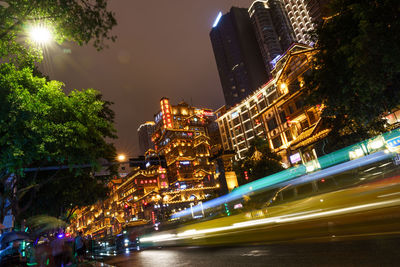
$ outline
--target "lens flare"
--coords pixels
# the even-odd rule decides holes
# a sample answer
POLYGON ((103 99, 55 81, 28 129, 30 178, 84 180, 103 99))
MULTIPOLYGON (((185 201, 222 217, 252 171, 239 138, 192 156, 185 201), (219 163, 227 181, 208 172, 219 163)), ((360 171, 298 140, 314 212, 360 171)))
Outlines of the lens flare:
POLYGON ((29 33, 30 39, 36 43, 41 44, 45 44, 49 42, 52 38, 52 35, 49 29, 43 26, 33 26, 29 31, 29 33))

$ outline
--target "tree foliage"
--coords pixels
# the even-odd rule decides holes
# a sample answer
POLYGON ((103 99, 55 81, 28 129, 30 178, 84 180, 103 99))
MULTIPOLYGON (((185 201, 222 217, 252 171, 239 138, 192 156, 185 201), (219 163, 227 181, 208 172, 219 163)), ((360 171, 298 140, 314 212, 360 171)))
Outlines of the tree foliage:
MULTIPOLYGON (((44 195, 57 199, 61 202, 67 201, 74 206, 85 202, 84 195, 94 193, 88 184, 90 180, 92 186, 96 186, 99 181, 92 174, 100 167, 98 161, 101 157, 112 161, 115 157, 115 147, 106 141, 107 138, 116 138, 113 123, 114 114, 109 107, 110 103, 102 100, 100 94, 96 90, 90 89, 80 91, 74 90, 68 96, 62 91, 62 82, 50 81, 34 76, 31 68, 17 69, 13 64, 5 63, 0 65, 0 93, 2 97, 0 101, 0 169, 2 190, 0 191, 3 200, 7 198, 11 201, 11 206, 14 215, 18 216, 24 212, 30 207, 37 196, 44 195), (87 187, 83 188, 81 199, 74 197, 75 192, 86 183, 87 187), (61 166, 45 173, 39 169, 48 166, 61 166), (33 168, 33 171, 26 172, 26 168, 33 168), (10 185, 10 174, 13 178, 10 185)), ((92 199, 96 201, 96 194, 94 194, 92 199)), ((50 204, 58 204, 53 200, 50 204)))
POLYGON ((238 179, 238 183, 241 185, 264 177, 277 172, 281 171, 283 168, 280 162, 281 158, 276 154, 272 152, 267 142, 263 139, 259 137, 255 137, 251 142, 250 147, 246 153, 244 159, 234 162, 233 167, 238 179), (247 172, 248 180, 245 179, 245 172, 247 172))
MULTIPOLYGON (((7 209, 11 208, 14 215, 19 219, 32 215, 43 213, 56 216, 70 212, 77 206, 89 205, 107 194, 106 182, 109 176, 102 177, 94 176, 96 170, 100 168, 98 161, 102 158, 112 162, 115 157, 115 147, 106 140, 115 137, 114 114, 110 107, 112 103, 103 100, 101 95, 97 90, 89 89, 80 91, 74 90, 67 96, 63 91, 63 83, 56 81, 52 81, 38 70, 37 65, 44 57, 41 48, 28 39, 29 29, 34 26, 44 26, 52 31, 53 38, 60 43, 64 41, 71 41, 81 45, 90 43, 99 50, 106 47, 106 40, 116 40, 110 31, 117 24, 113 13, 108 10, 108 0, 8 0, 0 2, 0 93, 2 97, 0 103, 0 220, 2 220, 7 209), (43 167, 60 166, 44 172, 43 167)), ((110 167, 110 176, 116 172, 116 164, 110 167)))
MULTIPOLYGON (((317 53, 314 59, 313 67, 306 79, 306 85, 309 95, 309 99, 312 104, 318 104, 323 103, 325 107, 322 116, 330 123, 333 129, 331 136, 341 136, 337 141, 343 141, 343 137, 357 141, 376 134, 384 130, 381 116, 398 106, 400 101, 400 2, 396 0, 375 1, 371 0, 360 1, 352 0, 332 0, 330 8, 332 16, 319 26, 316 32, 318 38, 317 47, 317 53)), ((333 139, 331 143, 337 143, 333 139)))
POLYGON ((59 41, 69 40, 77 43, 80 45, 87 44, 92 40, 94 46, 99 49, 103 48, 105 39, 114 41, 116 37, 110 34, 111 29, 116 25, 116 21, 113 12, 108 10, 108 0, 7 0, 5 6, 0 6, 0 25, 3 25, 0 29, 0 39, 6 39, 11 34, 26 34, 26 30, 32 25, 44 25, 51 28, 54 36, 59 41))

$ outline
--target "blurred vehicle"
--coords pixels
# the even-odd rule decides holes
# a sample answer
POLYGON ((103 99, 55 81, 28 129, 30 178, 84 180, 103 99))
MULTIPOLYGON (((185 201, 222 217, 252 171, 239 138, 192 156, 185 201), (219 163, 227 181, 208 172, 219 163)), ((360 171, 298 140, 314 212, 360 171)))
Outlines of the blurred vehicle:
POLYGON ((231 199, 224 197, 214 200, 215 205, 205 206, 203 218, 198 218, 187 212, 175 220, 181 222, 179 226, 168 231, 154 232, 140 237, 141 245, 151 247, 185 245, 218 245, 265 242, 277 242, 293 240, 317 239, 321 240, 353 237, 368 237, 372 236, 400 234, 400 164, 396 161, 398 153, 381 152, 346 162, 263 188, 256 191, 252 184, 243 186, 241 198, 236 197, 231 199))
POLYGON ((119 253, 132 251, 136 250, 140 250, 140 247, 139 236, 144 234, 148 229, 154 229, 152 225, 150 224, 145 220, 139 220, 135 221, 129 222, 127 226, 122 230, 121 234, 117 235, 116 240, 116 251, 119 253))

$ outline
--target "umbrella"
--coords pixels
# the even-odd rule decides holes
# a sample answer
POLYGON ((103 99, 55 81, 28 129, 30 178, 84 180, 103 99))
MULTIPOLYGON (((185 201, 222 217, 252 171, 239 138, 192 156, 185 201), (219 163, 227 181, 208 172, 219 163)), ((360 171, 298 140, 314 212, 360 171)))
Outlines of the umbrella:
POLYGON ((24 240, 29 239, 29 235, 28 234, 24 232, 19 231, 17 232, 8 232, 3 234, 0 238, 0 245, 2 250, 6 248, 9 244, 11 242, 18 240, 24 240))

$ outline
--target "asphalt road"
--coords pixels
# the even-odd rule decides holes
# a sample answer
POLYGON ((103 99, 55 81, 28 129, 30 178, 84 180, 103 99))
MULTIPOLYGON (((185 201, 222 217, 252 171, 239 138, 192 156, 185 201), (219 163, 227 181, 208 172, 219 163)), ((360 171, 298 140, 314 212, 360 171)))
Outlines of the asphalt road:
POLYGON ((219 247, 205 248, 197 247, 153 249, 121 255, 106 259, 105 262, 112 265, 120 267, 129 266, 158 266, 156 267, 203 266, 209 267, 216 266, 227 266, 231 267, 238 266, 400 266, 400 238, 377 238, 375 239, 316 243, 276 244, 259 246, 235 247, 219 247))

